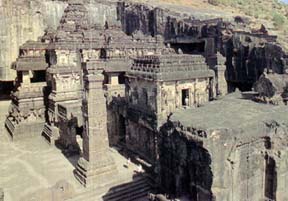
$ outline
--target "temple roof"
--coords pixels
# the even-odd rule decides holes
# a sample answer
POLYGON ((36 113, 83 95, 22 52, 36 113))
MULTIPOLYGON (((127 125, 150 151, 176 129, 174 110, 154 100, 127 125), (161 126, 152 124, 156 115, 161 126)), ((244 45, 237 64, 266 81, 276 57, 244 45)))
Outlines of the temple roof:
POLYGON ((45 57, 22 57, 18 58, 15 64, 12 68, 15 70, 20 71, 28 71, 30 70, 35 71, 46 70, 47 66, 48 68, 48 63, 47 65, 45 57))
POLYGON ((22 50, 26 49, 27 50, 45 50, 47 48, 48 44, 37 41, 32 41, 30 40, 28 41, 21 46, 20 49, 22 50))
POLYGON ((127 75, 131 77, 136 77, 146 79, 167 81, 180 80, 203 78, 214 77, 214 71, 210 70, 208 66, 205 61, 204 57, 200 55, 170 54, 164 55, 153 55, 136 58, 127 75))

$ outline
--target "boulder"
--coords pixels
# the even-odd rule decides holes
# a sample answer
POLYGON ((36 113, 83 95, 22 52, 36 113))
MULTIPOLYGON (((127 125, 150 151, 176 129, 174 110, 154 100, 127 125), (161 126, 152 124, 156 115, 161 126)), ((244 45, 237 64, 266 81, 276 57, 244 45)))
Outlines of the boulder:
POLYGON ((259 96, 264 97, 271 98, 275 96, 281 96, 284 98, 286 98, 286 92, 288 88, 288 75, 286 74, 268 74, 264 73, 254 85, 253 87, 255 92, 259 92, 259 96))

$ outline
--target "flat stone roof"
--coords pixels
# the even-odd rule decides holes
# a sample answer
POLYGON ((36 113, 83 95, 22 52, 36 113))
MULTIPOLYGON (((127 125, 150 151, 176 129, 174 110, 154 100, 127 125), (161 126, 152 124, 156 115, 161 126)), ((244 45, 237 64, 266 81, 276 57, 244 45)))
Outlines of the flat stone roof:
POLYGON ((175 112, 170 118, 172 122, 180 122, 180 124, 187 128, 187 127, 209 131, 224 129, 229 129, 237 131, 238 135, 245 136, 249 136, 247 139, 251 137, 259 137, 267 135, 265 128, 266 128, 265 123, 277 122, 279 124, 288 123, 288 115, 287 117, 288 110, 288 106, 276 106, 263 104, 254 102, 251 100, 247 100, 241 99, 241 94, 235 93, 227 96, 220 100, 210 102, 204 106, 197 108, 182 109, 175 112))

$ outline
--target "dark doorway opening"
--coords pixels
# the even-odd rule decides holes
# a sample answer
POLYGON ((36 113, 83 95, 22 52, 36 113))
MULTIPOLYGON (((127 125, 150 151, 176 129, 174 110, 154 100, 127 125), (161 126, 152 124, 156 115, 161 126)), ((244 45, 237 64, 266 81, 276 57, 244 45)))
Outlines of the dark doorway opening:
POLYGON ((182 92, 182 106, 188 106, 189 104, 189 89, 183 89, 182 92))
POLYGON ((107 57, 107 51, 106 50, 102 48, 100 51, 100 59, 106 59, 107 57))
POLYGON ((40 70, 42 71, 33 71, 33 77, 31 79, 31 83, 44 82, 46 82, 46 71, 44 70, 40 70))
POLYGON ((252 82, 245 82, 247 83, 241 82, 231 82, 229 81, 227 82, 228 86, 228 93, 232 93, 235 92, 236 89, 239 89, 241 92, 250 91, 252 90, 253 84, 252 82))
POLYGON ((201 42, 189 43, 183 43, 171 44, 171 47, 175 49, 177 52, 179 48, 180 49, 181 49, 184 54, 204 54, 205 52, 205 41, 201 42))
POLYGON ((120 73, 118 77, 119 83, 120 84, 125 84, 125 73, 120 73))
POLYGON ((109 84, 109 75, 108 74, 104 72, 103 74, 104 76, 103 84, 109 84))
POLYGON ((121 115, 119 117, 119 142, 122 143, 126 143, 126 125, 125 121, 126 122, 124 117, 121 115))
POLYGON ((76 131, 76 135, 82 136, 80 137, 83 138, 83 133, 84 129, 83 126, 78 127, 78 126, 75 127, 76 131))

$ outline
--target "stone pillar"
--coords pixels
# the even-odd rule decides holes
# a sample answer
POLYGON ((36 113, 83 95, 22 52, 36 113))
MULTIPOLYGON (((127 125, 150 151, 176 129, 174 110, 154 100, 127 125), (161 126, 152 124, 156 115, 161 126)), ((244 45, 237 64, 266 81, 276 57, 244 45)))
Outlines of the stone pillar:
POLYGON ((217 75, 217 88, 216 86, 217 91, 217 95, 225 96, 228 92, 228 88, 226 79, 225 75, 226 71, 226 58, 224 57, 218 52, 216 56, 217 56, 217 63, 216 67, 217 75))
POLYGON ((100 184, 104 184, 105 182, 109 182, 110 178, 114 178, 117 173, 116 166, 113 159, 109 154, 108 134, 107 129, 107 118, 106 103, 102 84, 105 77, 102 75, 102 71, 97 70, 89 74, 84 77, 84 82, 85 92, 83 103, 84 132, 83 135, 83 155, 79 160, 76 169, 75 174, 76 178, 80 181, 80 183, 87 187, 88 186, 100 184))

